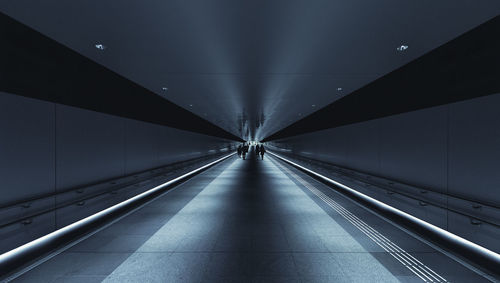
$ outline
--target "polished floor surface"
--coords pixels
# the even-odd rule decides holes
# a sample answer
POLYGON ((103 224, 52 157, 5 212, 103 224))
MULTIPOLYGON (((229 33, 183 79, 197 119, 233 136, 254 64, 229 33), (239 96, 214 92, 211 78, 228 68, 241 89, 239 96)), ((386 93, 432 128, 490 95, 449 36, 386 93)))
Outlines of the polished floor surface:
POLYGON ((170 191, 163 196, 19 277, 15 282, 247 282, 482 282, 486 280, 460 264, 372 214, 307 176, 269 156, 261 160, 250 154, 247 160, 232 157, 170 191))

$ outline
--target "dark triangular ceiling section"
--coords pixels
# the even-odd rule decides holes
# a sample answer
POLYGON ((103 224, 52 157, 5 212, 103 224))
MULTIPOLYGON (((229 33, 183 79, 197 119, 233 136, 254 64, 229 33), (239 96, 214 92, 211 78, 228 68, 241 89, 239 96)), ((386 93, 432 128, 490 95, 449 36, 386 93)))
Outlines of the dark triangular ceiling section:
POLYGON ((250 0, 120 1, 114 0, 32 1, 1 1, 0 10, 23 23, 189 111, 240 137, 259 140, 280 130, 417 58, 499 14, 500 0, 465 1, 449 0, 436 1, 352 0, 347 1, 265 0, 250 0), (106 49, 96 48, 101 43, 106 49))
POLYGON ((144 121, 233 140, 242 140, 237 137, 215 125, 164 99, 139 85, 100 65, 72 50, 5 15, 0 12, 0 91, 100 112, 144 121))
POLYGON ((419 58, 354 92, 350 95, 338 100, 331 104, 265 139, 273 140, 368 120, 473 98, 483 96, 500 93, 500 19, 500 15, 419 58))

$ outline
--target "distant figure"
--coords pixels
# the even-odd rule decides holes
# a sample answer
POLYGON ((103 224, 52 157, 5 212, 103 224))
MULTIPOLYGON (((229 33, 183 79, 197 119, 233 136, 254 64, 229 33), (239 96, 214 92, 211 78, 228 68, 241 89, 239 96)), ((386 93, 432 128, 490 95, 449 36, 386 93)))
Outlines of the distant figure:
POLYGON ((248 147, 249 149, 248 145, 244 145, 242 148, 242 156, 244 160, 246 159, 246 155, 248 151, 248 147))
POLYGON ((257 156, 257 158, 260 153, 260 148, 258 144, 255 146, 255 151, 257 156))
POLYGON ((239 158, 241 158, 242 151, 242 147, 240 144, 237 149, 237 153, 239 158))
POLYGON ((263 145, 260 146, 260 151, 261 159, 263 160, 264 155, 266 151, 263 145))

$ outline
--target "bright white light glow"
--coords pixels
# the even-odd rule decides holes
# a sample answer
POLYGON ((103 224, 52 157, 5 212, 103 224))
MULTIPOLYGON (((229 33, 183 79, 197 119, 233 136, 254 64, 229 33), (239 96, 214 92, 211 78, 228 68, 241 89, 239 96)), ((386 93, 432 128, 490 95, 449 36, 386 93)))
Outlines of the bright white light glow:
POLYGON ((397 46, 397 50, 401 52, 402 51, 406 51, 404 50, 408 49, 409 46, 407 45, 402 45, 398 47, 397 46))
POLYGON ((106 48, 107 47, 102 44, 95 44, 95 47, 100 50, 105 50, 106 48))

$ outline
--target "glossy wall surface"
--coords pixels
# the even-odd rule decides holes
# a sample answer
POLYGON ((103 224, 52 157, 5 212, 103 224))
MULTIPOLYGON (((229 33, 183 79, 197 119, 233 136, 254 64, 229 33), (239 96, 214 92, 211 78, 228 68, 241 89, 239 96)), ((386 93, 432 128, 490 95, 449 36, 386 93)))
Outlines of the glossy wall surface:
MULTIPOLYGON (((170 164, 205 156, 224 153, 233 145, 232 141, 168 127, 54 103, 0 92, 0 208, 6 215, 15 208, 28 205, 35 209, 36 202, 31 201, 44 196, 43 206, 51 207, 59 205, 57 197, 51 195, 125 176, 170 164)), ((22 238, 24 242, 52 231, 64 222, 52 211, 32 220, 34 224, 25 226, 21 223, 0 228, 0 233, 5 241, 11 234, 16 241, 22 238)), ((87 216, 85 212, 92 213, 90 208, 82 207, 79 211, 81 217, 87 216)))
MULTIPOLYGON (((489 218, 496 224, 500 223, 500 196, 499 192, 500 180, 498 161, 500 157, 500 114, 498 107, 500 103, 500 93, 487 96, 368 121, 310 133, 270 142, 271 145, 284 152, 330 163, 434 192, 449 199, 445 202, 454 205, 459 200, 460 210, 470 210, 473 205, 477 210, 492 209, 489 218)), ((473 241, 477 241, 495 250, 499 250, 497 238, 500 234, 499 226, 479 225, 471 225, 474 220, 444 210, 439 219, 435 218, 431 222, 473 241)), ((417 206, 405 209, 414 215, 422 213, 419 211, 430 207, 417 206)))
POLYGON ((232 145, 231 141, 209 136, 86 110, 4 93, 0 93, 0 152, 1 194, 0 205, 21 201, 30 197, 72 188, 126 175, 140 171, 225 150, 232 145))

